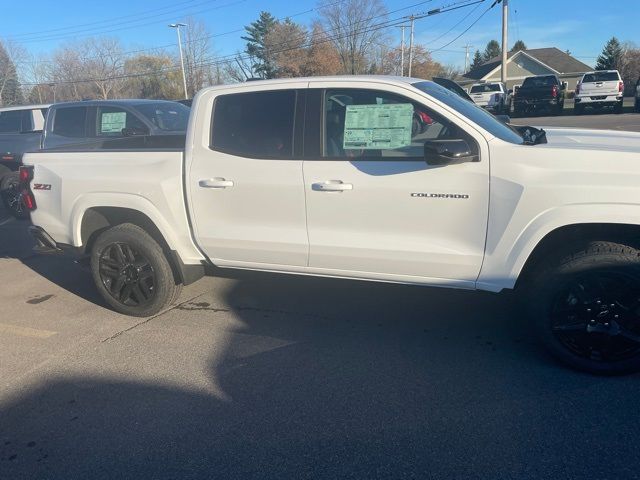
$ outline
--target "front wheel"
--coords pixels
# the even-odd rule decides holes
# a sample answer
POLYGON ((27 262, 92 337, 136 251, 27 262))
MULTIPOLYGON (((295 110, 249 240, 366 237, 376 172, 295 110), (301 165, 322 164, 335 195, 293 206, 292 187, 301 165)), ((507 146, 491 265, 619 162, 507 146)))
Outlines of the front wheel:
POLYGON ((99 292, 107 303, 115 310, 126 315, 145 317, 153 315, 165 308, 177 299, 182 286, 175 282, 171 267, 160 245, 143 229, 133 224, 120 224, 105 231, 97 237, 91 252, 91 269, 93 278, 99 292))
POLYGON ((529 312, 542 341, 552 354, 571 367, 592 373, 609 375, 640 371, 640 250, 627 244, 610 242, 592 242, 581 248, 576 248, 543 268, 526 288, 529 312))
POLYGON ((27 219, 29 216, 29 212, 24 202, 21 191, 20 185, 19 174, 16 172, 12 172, 5 175, 0 182, 0 195, 6 208, 12 216, 18 219, 27 219))

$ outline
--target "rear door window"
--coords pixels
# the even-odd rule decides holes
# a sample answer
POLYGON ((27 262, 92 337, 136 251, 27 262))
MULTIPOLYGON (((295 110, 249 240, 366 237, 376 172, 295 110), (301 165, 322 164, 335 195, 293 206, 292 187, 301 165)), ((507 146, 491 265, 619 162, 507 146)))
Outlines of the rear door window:
POLYGON ((70 107, 66 108, 56 108, 52 133, 62 136, 76 138, 81 138, 86 136, 86 129, 87 107, 70 107))
POLYGON ((22 125, 23 111, 19 110, 13 110, 11 111, 0 112, 0 134, 5 133, 18 133, 22 130, 22 125))
POLYGON ((294 119, 296 100, 296 92, 292 90, 279 90, 275 91, 254 92, 221 95, 216 98, 213 113, 213 120, 211 136, 211 149, 239 156, 254 158, 279 158, 283 159, 292 158, 293 152, 294 119))

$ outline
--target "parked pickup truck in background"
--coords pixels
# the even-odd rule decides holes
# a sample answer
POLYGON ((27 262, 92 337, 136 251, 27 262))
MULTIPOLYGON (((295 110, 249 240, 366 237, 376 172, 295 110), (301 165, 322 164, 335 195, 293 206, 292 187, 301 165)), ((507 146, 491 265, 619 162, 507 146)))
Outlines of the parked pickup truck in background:
POLYGON ((206 88, 194 98, 185 149, 125 148, 125 140, 118 151, 91 150, 45 151, 26 154, 21 172, 23 194, 34 224, 31 229, 41 253, 67 251, 89 256, 95 286, 111 308, 128 315, 149 316, 174 303, 182 285, 197 281, 211 266, 492 291, 516 289, 524 298, 533 324, 549 350, 572 367, 598 373, 616 373, 640 370, 640 321, 637 292, 640 285, 640 133, 538 128, 507 126, 479 107, 432 82, 413 78, 349 76, 259 81, 206 88), (427 113, 433 123, 419 136, 411 136, 413 113, 418 110, 427 113))
POLYGON ((514 114, 519 115, 527 112, 544 110, 556 115, 561 114, 563 110, 567 83, 561 82, 557 76, 553 75, 542 75, 525 78, 522 85, 518 88, 513 98, 514 114))
POLYGON ((476 104, 496 114, 509 114, 511 110, 512 96, 512 91, 507 89, 503 83, 499 82, 490 82, 486 83, 473 84, 469 92, 471 97, 476 104))
POLYGON ((618 70, 610 70, 608 71, 597 71, 584 74, 582 78, 577 84, 575 92, 575 100, 574 113, 577 115, 583 114, 587 106, 596 109, 604 107, 613 107, 615 113, 619 114, 623 113, 623 104, 624 84, 618 70))
POLYGON ((19 182, 17 170, 21 164, 23 153, 30 151, 39 150, 41 137, 47 111, 50 105, 27 105, 20 106, 0 108, 0 195, 4 204, 10 213, 19 218, 28 216, 28 212, 23 209, 20 200, 20 195, 17 187, 19 182))
POLYGON ((154 100, 98 100, 94 101, 68 102, 44 106, 20 107, 16 109, 0 110, 0 149, 3 153, 0 165, 0 176, 5 172, 4 181, 0 185, 4 202, 11 214, 18 218, 26 218, 28 214, 17 186, 19 181, 17 170, 23 152, 61 148, 100 149, 119 149, 124 140, 128 149, 135 145, 150 148, 183 147, 190 110, 187 106, 172 101, 154 100), (10 131, 2 133, 3 128, 10 131))

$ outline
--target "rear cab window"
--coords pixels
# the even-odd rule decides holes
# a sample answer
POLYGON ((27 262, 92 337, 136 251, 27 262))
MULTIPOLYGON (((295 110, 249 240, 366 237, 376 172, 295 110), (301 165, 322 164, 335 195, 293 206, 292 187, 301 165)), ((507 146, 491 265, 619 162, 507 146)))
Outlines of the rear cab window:
POLYGON ((610 81, 619 81, 620 77, 618 72, 613 71, 611 72, 598 72, 588 73, 584 75, 582 82, 583 83, 603 82, 610 81))
POLYGON ((500 85, 496 84, 485 84, 483 85, 476 85, 472 86, 471 91, 471 93, 479 93, 496 92, 500 92, 501 90, 500 85))
POLYGON ((523 88, 530 88, 545 87, 549 86, 558 85, 558 82, 555 76, 544 76, 542 77, 529 77, 525 79, 522 85, 523 88))
POLYGON ((238 156, 253 158, 288 159, 293 157, 294 120, 297 94, 295 90, 275 90, 269 91, 240 93, 219 95, 214 102, 211 136, 211 149, 238 156))

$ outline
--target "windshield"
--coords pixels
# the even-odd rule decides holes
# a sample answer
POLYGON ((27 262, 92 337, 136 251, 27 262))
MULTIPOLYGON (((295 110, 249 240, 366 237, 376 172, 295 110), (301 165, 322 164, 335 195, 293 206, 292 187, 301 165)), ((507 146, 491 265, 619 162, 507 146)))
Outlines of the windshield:
POLYGON ((539 87, 545 87, 552 86, 557 84, 555 77, 551 76, 547 76, 545 77, 529 77, 524 80, 522 87, 534 88, 539 87))
POLYGON ((618 81, 619 77, 617 72, 596 72, 590 73, 584 75, 582 82, 584 83, 595 82, 614 81, 618 81))
POLYGON ((190 112, 190 108, 177 102, 159 102, 157 103, 143 103, 135 105, 135 108, 141 113, 159 130, 177 132, 186 132, 190 112))
POLYGON ((485 84, 483 85, 476 85, 472 86, 471 91, 471 93, 475 93, 496 92, 500 92, 501 90, 499 85, 497 84, 485 84))
POLYGON ((474 103, 464 99, 458 95, 432 82, 426 81, 413 83, 413 86, 457 111, 471 121, 501 140, 516 144, 523 144, 523 138, 511 127, 501 122, 491 114, 474 103))

